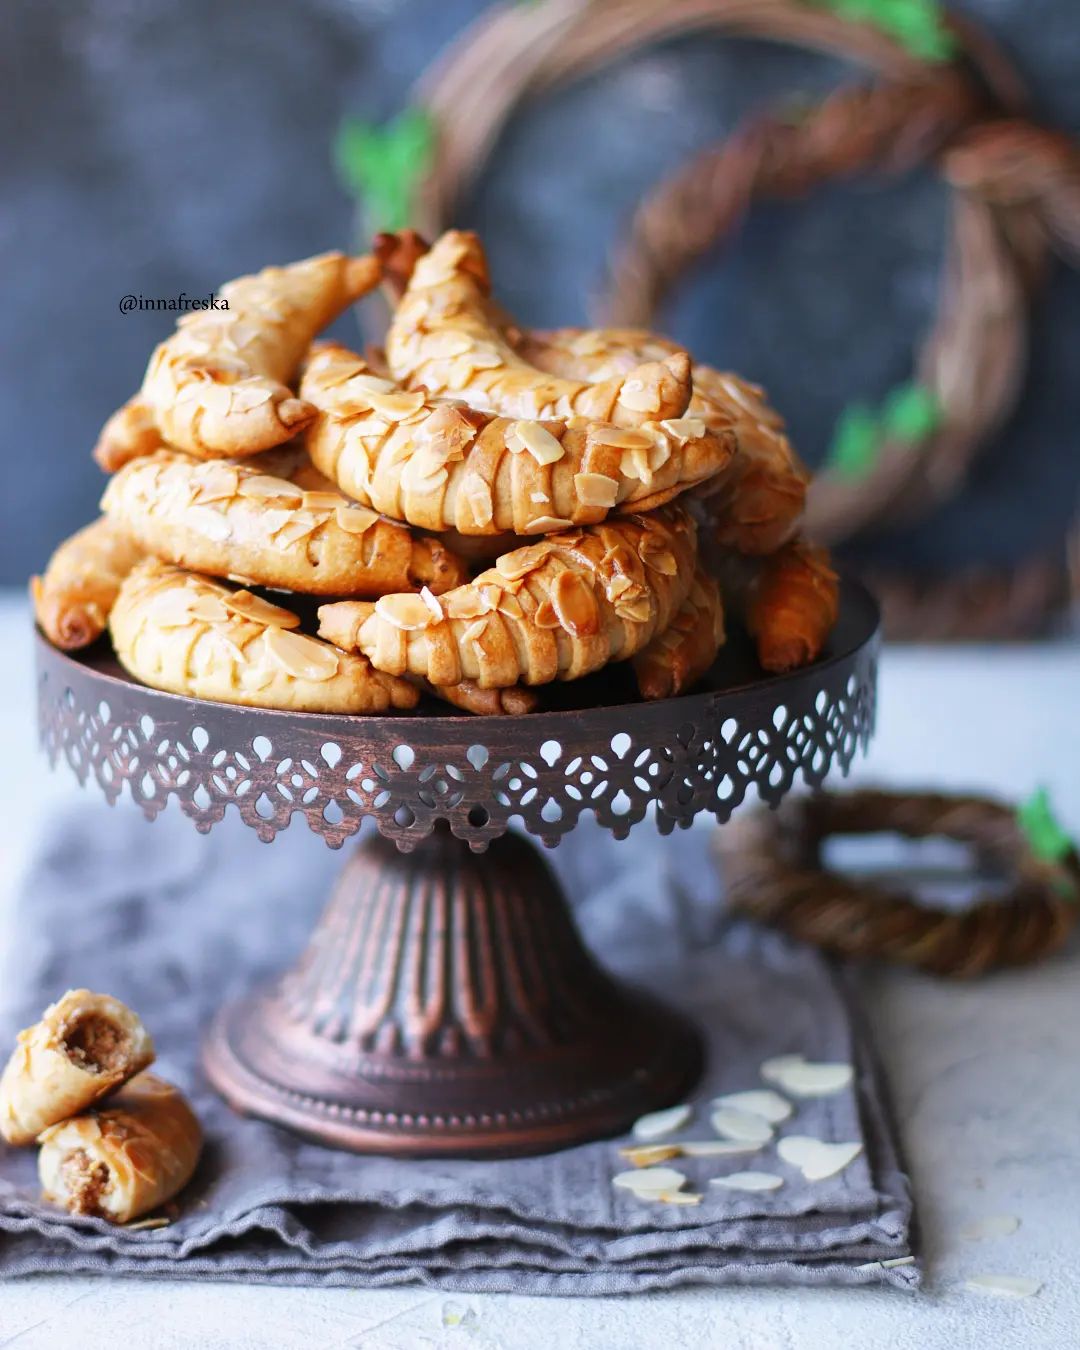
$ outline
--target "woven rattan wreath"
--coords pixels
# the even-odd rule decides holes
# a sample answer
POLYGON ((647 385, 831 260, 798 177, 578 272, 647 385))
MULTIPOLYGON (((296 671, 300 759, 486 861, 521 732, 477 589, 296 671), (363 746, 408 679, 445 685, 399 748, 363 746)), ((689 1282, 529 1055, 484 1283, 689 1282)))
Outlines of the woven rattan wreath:
POLYGON ((980 797, 864 791, 790 799, 776 812, 760 810, 739 817, 714 836, 730 906, 832 953, 854 959, 882 959, 957 978, 975 977, 996 968, 1029 964, 1060 948, 1080 916, 1080 863, 1071 849, 1053 860, 1037 856, 1012 807, 980 797), (931 908, 891 888, 826 870, 822 864, 822 844, 829 835, 894 833, 912 839, 940 836, 970 845, 979 868, 989 869, 1006 881, 1006 894, 981 899, 957 913, 931 908))
MULTIPOLYGON (((478 170, 508 115, 521 100, 665 37, 708 30, 734 35, 762 37, 842 54, 872 68, 885 82, 865 88, 843 89, 797 123, 766 119, 747 126, 667 180, 642 204, 617 260, 603 317, 621 324, 648 326, 673 282, 695 259, 734 231, 755 197, 799 195, 824 182, 874 167, 900 171, 936 156, 961 128, 989 110, 1022 102, 1019 82, 989 41, 970 26, 949 20, 953 38, 965 56, 954 63, 926 65, 880 31, 795 0, 682 0, 660 7, 647 0, 615 0, 589 5, 550 1, 498 11, 471 27, 421 85, 418 94, 440 129, 438 153, 419 197, 421 223, 434 232, 448 222, 456 198, 478 170)), ((1011 202, 1006 215, 983 192, 956 192, 940 308, 917 358, 917 382, 941 412, 935 430, 915 446, 905 440, 882 446, 869 472, 821 472, 810 491, 807 529, 823 542, 838 543, 880 518, 927 508, 952 493, 988 433, 1010 412, 1021 382, 1026 351, 1028 291, 1042 264, 1045 238, 1030 202, 1011 202)))

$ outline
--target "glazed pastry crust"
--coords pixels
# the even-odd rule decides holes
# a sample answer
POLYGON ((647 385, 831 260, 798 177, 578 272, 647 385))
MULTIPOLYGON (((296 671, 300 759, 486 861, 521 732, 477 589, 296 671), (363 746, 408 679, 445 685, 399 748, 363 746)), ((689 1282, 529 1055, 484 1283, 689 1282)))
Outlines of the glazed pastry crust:
POLYGON ((393 708, 413 708, 419 692, 409 684, 374 670, 367 660, 293 631, 301 621, 293 614, 256 596, 149 558, 136 567, 123 584, 109 623, 117 658, 133 676, 151 687, 198 698, 243 705, 310 712, 381 713, 393 708))
POLYGON ((839 582, 826 550, 797 537, 770 557, 759 560, 757 576, 750 582, 745 603, 747 627, 755 641, 760 664, 769 672, 785 672, 805 665, 816 659, 837 620, 839 605, 839 582))
POLYGON ((361 358, 337 345, 316 349, 302 379, 301 394, 323 413, 305 435, 312 462, 351 496, 386 514, 433 531, 452 529, 465 536, 548 534, 574 525, 598 523, 612 512, 662 502, 714 476, 726 467, 734 452, 734 436, 709 432, 699 419, 675 418, 628 428, 580 419, 542 421, 491 416, 462 404, 406 391, 376 376, 361 358))
POLYGON ((53 644, 65 650, 74 650, 87 646, 103 633, 123 579, 142 556, 142 548, 111 521, 101 517, 66 540, 54 551, 43 576, 31 578, 30 589, 38 624, 53 644))
MULTIPOLYGON (((691 368, 693 391, 687 415, 701 419, 711 431, 733 433, 739 447, 728 465, 706 485, 718 543, 755 556, 773 552, 794 535, 803 512, 809 476, 783 431, 783 420, 766 402, 762 389, 734 375, 695 361, 691 368)), ((523 335, 519 347, 524 358, 559 375, 608 381, 631 369, 636 362, 661 359, 682 350, 675 343, 642 329, 564 329, 523 335)))
POLYGON ((724 611, 720 585, 699 563, 690 591, 669 626, 655 637, 633 660, 633 668, 641 697, 650 700, 677 696, 687 691, 708 672, 725 640, 724 611))
POLYGON ((162 451, 129 463, 110 482, 102 500, 102 511, 147 552, 178 566, 221 577, 238 576, 256 584, 315 595, 374 596, 427 586, 437 593, 462 583, 469 576, 466 567, 438 540, 414 537, 405 526, 386 520, 334 490, 306 490, 294 482, 263 470, 258 462, 201 461, 176 451, 162 451))
POLYGON ((46 1199, 75 1213, 100 1217, 118 1224, 129 1223, 166 1203, 185 1187, 196 1169, 202 1146, 202 1130, 188 1103, 176 1088, 147 1072, 136 1077, 98 1110, 54 1125, 42 1135, 38 1162, 39 1176, 46 1199))
POLYGON ((92 453, 94 460, 103 471, 113 473, 138 456, 150 454, 164 447, 164 442, 154 417, 153 409, 137 394, 111 416, 103 428, 92 453))
POLYGON ((43 1130, 89 1107, 154 1062, 154 1044, 137 1016, 117 999, 80 989, 69 991, 46 1010, 39 1022, 19 1033, 15 1049, 0 1078, 0 1134, 11 1145, 31 1144, 43 1130))
POLYGON ((696 537, 692 519, 679 507, 669 507, 661 511, 558 534, 505 555, 472 582, 435 599, 398 594, 370 604, 343 602, 320 607, 320 635, 342 647, 363 651, 379 670, 422 677, 437 685, 455 685, 467 679, 486 689, 577 679, 614 661, 632 657, 668 624, 689 591, 696 561, 696 537))
POLYGON ((478 238, 470 232, 448 231, 417 261, 387 333, 385 353, 391 374, 409 388, 461 399, 475 409, 518 419, 566 419, 576 415, 625 427, 682 416, 690 395, 689 360, 682 351, 601 384, 549 375, 520 357, 507 337, 505 318, 492 303, 486 259, 478 238))
POLYGON ((180 320, 173 335, 154 350, 139 395, 152 410, 158 430, 168 444, 204 458, 245 456, 281 444, 297 434, 315 415, 314 409, 296 397, 289 386, 308 347, 318 332, 380 281, 381 268, 374 256, 352 258, 340 253, 328 253, 281 268, 272 268, 228 283, 220 290, 230 309, 194 312, 180 320))
POLYGON ((523 715, 536 711, 539 705, 539 698, 535 691, 518 685, 497 689, 483 689, 470 680, 451 686, 435 686, 425 681, 420 681, 420 687, 429 695, 467 712, 480 716, 523 715))

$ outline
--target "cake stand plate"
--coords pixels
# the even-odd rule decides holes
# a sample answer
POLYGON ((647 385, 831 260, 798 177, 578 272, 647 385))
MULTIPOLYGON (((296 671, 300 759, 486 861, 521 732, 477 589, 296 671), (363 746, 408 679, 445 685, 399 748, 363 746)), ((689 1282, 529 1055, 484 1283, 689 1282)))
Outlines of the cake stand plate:
POLYGON ((839 623, 816 664, 787 676, 763 677, 745 635, 736 630, 697 693, 654 703, 634 701, 627 673, 619 667, 546 693, 553 706, 527 717, 445 715, 432 703, 409 715, 379 718, 281 712, 199 701, 146 688, 123 674, 105 641, 77 657, 62 654, 37 635, 40 738, 53 763, 64 758, 83 782, 92 778, 112 803, 126 790, 151 819, 173 798, 204 832, 231 807, 268 842, 297 815, 334 848, 371 819, 376 826, 353 851, 305 951, 292 970, 216 1015, 203 1044, 208 1077, 233 1106, 339 1147, 399 1154, 491 1156, 538 1152, 620 1132, 639 1115, 683 1097, 702 1070, 701 1038, 689 1022, 648 995, 607 975, 581 943, 566 899, 538 849, 510 824, 553 847, 586 811, 619 839, 650 811, 663 834, 705 812, 724 822, 752 786, 775 805, 799 777, 816 786, 834 766, 846 770, 873 730, 878 642, 878 607, 862 587, 844 582, 839 623))

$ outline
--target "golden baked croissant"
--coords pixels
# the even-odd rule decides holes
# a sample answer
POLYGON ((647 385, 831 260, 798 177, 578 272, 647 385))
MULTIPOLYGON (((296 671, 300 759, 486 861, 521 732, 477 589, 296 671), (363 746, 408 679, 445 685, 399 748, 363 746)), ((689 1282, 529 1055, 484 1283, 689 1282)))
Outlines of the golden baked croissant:
POLYGON ((295 631, 301 620, 295 615, 244 590, 238 590, 148 558, 126 578, 110 617, 110 630, 118 660, 133 676, 151 687, 185 695, 236 704, 311 712, 374 713, 415 706, 419 696, 414 686, 373 669, 364 657, 348 654, 295 631))
POLYGON ((178 1089, 151 1074, 145 1072, 132 1080, 105 1104, 91 1112, 55 1125, 43 1133, 38 1163, 39 1176, 46 1199, 75 1213, 103 1218, 118 1224, 128 1223, 166 1203, 186 1186, 196 1169, 202 1145, 202 1132, 196 1117, 178 1089))
POLYGON ((53 644, 66 650, 74 650, 88 645, 103 633, 122 580, 142 556, 142 548, 106 517, 101 517, 60 544, 50 559, 43 576, 31 577, 30 588, 38 624, 53 644))
POLYGON ((690 689, 712 666, 725 639, 724 611, 720 585, 699 563, 690 591, 667 628, 655 636, 632 660, 635 677, 642 697, 650 700, 676 696, 690 689))
POLYGON ((734 454, 734 435, 708 432, 700 419, 674 418, 630 428, 578 418, 544 421, 499 417, 453 402, 407 391, 375 375, 363 359, 339 345, 318 346, 308 363, 300 387, 302 397, 317 406, 322 414, 306 433, 305 442, 313 463, 349 495, 390 516, 435 531, 452 528, 464 535, 550 533, 573 525, 598 523, 614 509, 635 510, 655 506, 721 472, 734 454))
POLYGON ((264 471, 260 462, 202 461, 177 451, 163 451, 132 461, 111 479, 100 505, 108 517, 147 552, 177 565, 217 576, 239 576, 255 584, 310 594, 373 596, 426 586, 438 593, 462 583, 469 576, 466 567, 437 539, 415 537, 405 526, 380 518, 375 512, 335 491, 305 490, 288 479, 264 471))
POLYGON ((285 442, 299 432, 316 414, 288 388, 308 347, 318 332, 380 281, 381 267, 373 256, 351 258, 340 253, 328 253, 281 268, 273 268, 227 283, 220 292, 229 310, 198 311, 181 319, 173 335, 158 346, 151 358, 139 397, 151 408, 159 431, 168 444, 204 458, 249 455, 285 442))
POLYGON ((108 419, 92 452, 93 459, 103 471, 113 473, 136 457, 152 453, 165 445, 154 417, 153 409, 137 394, 108 419))
POLYGON ((745 619, 748 630, 755 640, 759 662, 769 672, 784 672, 807 664, 816 659, 836 622, 839 606, 839 582, 826 550, 797 537, 773 555, 755 561, 756 574, 749 584, 745 600, 745 619))
POLYGON ((385 352, 391 374, 410 388, 461 399, 476 409, 516 418, 539 420, 580 416, 626 427, 680 417, 690 397, 689 360, 683 351, 601 384, 549 376, 521 358, 507 339, 504 318, 492 306, 486 260, 478 238, 470 232, 448 231, 417 261, 387 333, 385 352))
POLYGON ((30 1144, 45 1128, 84 1110, 154 1062, 154 1044, 137 1016, 117 999, 80 989, 69 991, 47 1009, 39 1022, 19 1033, 17 1045, 0 1078, 0 1135, 14 1145, 30 1144))
MULTIPOLYGON (((783 432, 783 420, 766 402, 761 389, 737 376, 694 361, 691 368, 693 391, 686 415, 701 419, 710 430, 733 432, 739 447, 727 467, 706 486, 718 542, 748 554, 772 553, 793 534, 803 513, 809 476, 783 432)), ((644 329, 568 329, 523 334, 518 345, 523 358, 562 377, 610 381, 631 370, 636 362, 661 360, 683 350, 676 344, 644 329)))
POLYGON ((615 661, 631 657, 668 624, 690 588, 697 555, 693 521, 682 508, 674 506, 646 515, 637 515, 551 536, 498 558, 495 567, 441 597, 404 595, 386 596, 372 604, 345 601, 320 607, 320 634, 341 647, 363 651, 376 667, 396 675, 408 673, 442 686, 473 679, 482 689, 576 679, 615 661))

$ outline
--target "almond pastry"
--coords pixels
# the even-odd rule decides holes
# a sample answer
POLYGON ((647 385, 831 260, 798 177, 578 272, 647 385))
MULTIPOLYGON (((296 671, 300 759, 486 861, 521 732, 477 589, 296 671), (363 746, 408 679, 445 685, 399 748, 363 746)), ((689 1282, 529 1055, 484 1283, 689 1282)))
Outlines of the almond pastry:
MULTIPOLYGON (((761 389, 733 374, 694 361, 691 367, 693 390, 686 416, 699 419, 714 433, 733 433, 738 448, 727 467, 708 484, 709 506, 719 543, 748 554, 772 553, 793 534, 804 509, 808 475, 783 432, 783 421, 765 400, 761 389)), ((683 350, 678 345, 642 329, 565 329, 523 335, 517 347, 523 358, 562 378, 586 378, 606 383, 625 374, 639 362, 663 360, 683 350)))
POLYGON ((92 453, 94 460, 103 471, 111 473, 116 471, 138 456, 149 454, 164 447, 164 442, 157 425, 152 407, 137 394, 109 418, 102 430, 92 453))
POLYGON ((296 631, 300 620, 289 611, 250 594, 152 559, 145 559, 126 578, 110 617, 110 630, 118 659, 134 677, 156 689, 223 702, 309 712, 378 713, 394 708, 412 708, 419 699, 414 686, 376 671, 364 657, 351 655, 296 631))
MULTIPOLYGON (((149 408, 164 442, 204 458, 247 455, 281 444, 296 435, 316 414, 289 386, 310 343, 320 330, 379 282, 382 270, 374 256, 351 258, 339 253, 328 253, 281 268, 273 268, 227 283, 219 292, 230 308, 193 312, 180 320, 173 335, 155 349, 138 399, 149 408)), ((107 447, 101 455, 108 463, 114 459, 107 447)), ((105 447, 116 439, 110 432, 105 447)))
POLYGON ((69 538, 54 551, 43 576, 31 578, 30 589, 37 619, 42 630, 53 644, 67 651, 87 646, 103 633, 122 581, 144 552, 131 538, 109 519, 101 517, 69 538))
POLYGON ((300 387, 302 397, 318 407, 321 414, 304 438, 313 463, 351 496, 392 517, 434 531, 453 529, 463 536, 548 534, 579 524, 598 524, 613 510, 655 505, 710 479, 727 467, 736 444, 731 431, 709 432, 699 418, 669 418, 628 428, 580 418, 545 420, 493 416, 460 403, 409 392, 375 375, 362 359, 338 345, 320 345, 309 360, 300 387))
POLYGON ((438 620, 408 595, 386 596, 371 605, 347 601, 320 607, 320 634, 342 648, 364 652, 376 667, 391 674, 421 677, 437 685, 455 685, 467 679, 486 689, 575 679, 636 653, 666 627, 691 588, 696 558, 695 529, 689 514, 677 506, 557 534, 503 556, 473 581, 438 598, 444 617, 438 620))
POLYGON ((174 450, 132 460, 111 479, 101 503, 105 514, 148 553, 179 566, 222 577, 240 575, 259 585, 318 595, 373 596, 427 585, 435 593, 461 584, 469 575, 465 566, 438 540, 413 536, 405 526, 387 520, 335 490, 305 489, 298 482, 263 471, 261 461, 203 461, 174 450))
POLYGON ((149 1073, 141 1073, 99 1108, 53 1126, 42 1135, 37 1170, 46 1199, 74 1213, 103 1218, 117 1224, 129 1223, 168 1202, 186 1186, 195 1171, 202 1148, 202 1132, 195 1115, 178 1089, 149 1073))
POLYGON ((799 537, 793 540, 771 556, 755 561, 755 573, 745 592, 745 622, 754 640, 761 665, 770 672, 785 672, 808 664, 818 657, 837 619, 839 607, 839 582, 826 551, 799 537))
POLYGON ((31 1144, 44 1129, 86 1109, 154 1062, 154 1045, 138 1017, 118 999, 81 989, 70 991, 47 1009, 39 1022, 19 1033, 16 1047, 0 1079, 0 1134, 9 1144, 31 1144))
POLYGON ((526 420, 565 419, 576 415, 626 426, 682 415, 690 395, 688 357, 682 352, 641 366, 605 383, 593 384, 584 379, 552 377, 522 358, 507 339, 505 318, 492 303, 486 257, 475 233, 452 230, 444 234, 416 262, 387 334, 385 350, 390 373, 407 387, 463 400, 475 409, 526 420))
POLYGON ((719 583, 699 565, 689 593, 667 628, 656 636, 633 658, 633 668, 641 697, 651 700, 677 696, 687 691, 710 670, 725 639, 723 603, 719 583))

